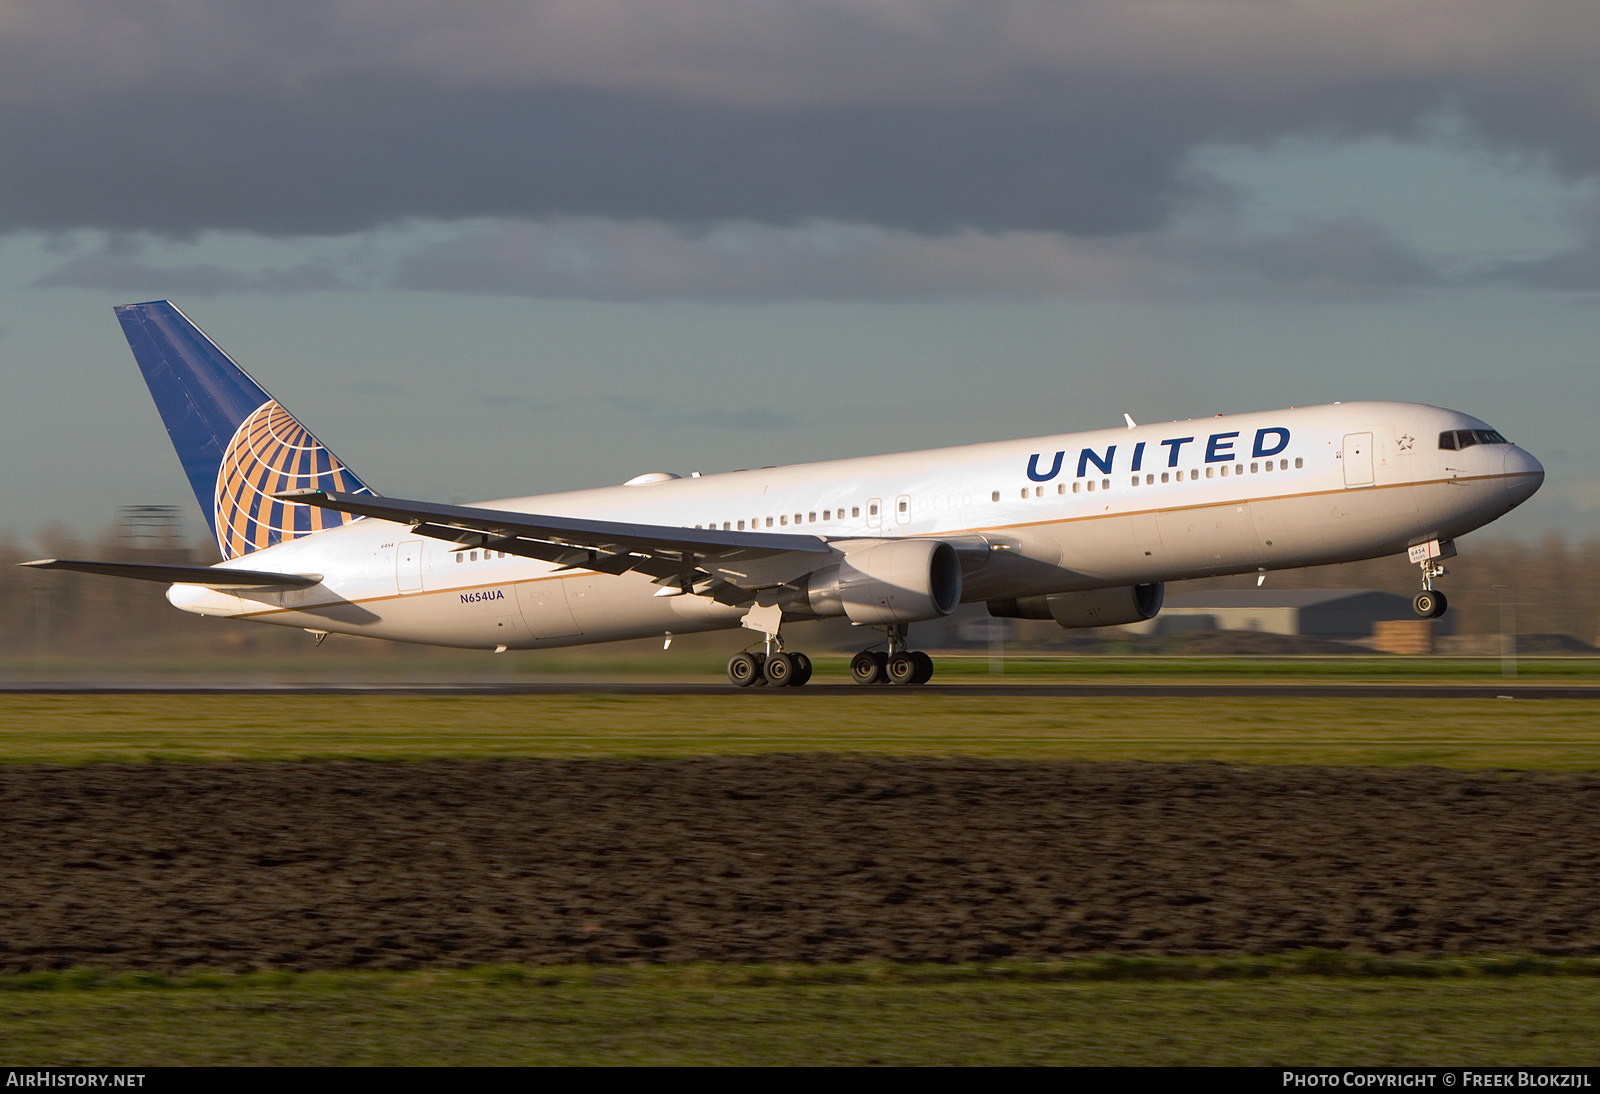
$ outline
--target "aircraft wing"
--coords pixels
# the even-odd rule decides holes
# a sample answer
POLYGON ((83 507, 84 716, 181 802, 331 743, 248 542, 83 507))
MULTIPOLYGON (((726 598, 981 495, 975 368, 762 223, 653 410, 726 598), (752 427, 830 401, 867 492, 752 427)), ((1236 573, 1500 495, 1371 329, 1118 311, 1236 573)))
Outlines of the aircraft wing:
POLYGON ((724 531, 504 511, 312 489, 274 495, 280 499, 408 525, 414 533, 460 544, 464 548, 480 547, 613 574, 636 570, 689 587, 701 580, 715 577, 746 587, 780 583, 819 566, 833 550, 822 537, 804 534, 724 531), (786 566, 780 556, 787 556, 795 564, 786 566))
POLYGON ((245 588, 303 588, 318 584, 323 579, 321 574, 290 574, 216 567, 173 565, 61 559, 41 559, 18 564, 32 568, 67 570, 171 584, 193 584, 221 590, 245 588))

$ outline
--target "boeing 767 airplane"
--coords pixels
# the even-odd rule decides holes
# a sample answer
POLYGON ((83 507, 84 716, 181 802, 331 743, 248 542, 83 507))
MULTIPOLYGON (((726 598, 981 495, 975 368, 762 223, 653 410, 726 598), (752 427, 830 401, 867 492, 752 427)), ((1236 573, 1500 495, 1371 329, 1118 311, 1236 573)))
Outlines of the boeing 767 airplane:
POLYGON ((1404 553, 1421 569, 1416 612, 1437 617, 1447 604, 1433 585, 1459 536, 1497 519, 1539 490, 1543 466, 1484 422, 1456 411, 1412 403, 1355 402, 1124 428, 710 475, 643 474, 619 486, 454 506, 378 496, 169 301, 115 309, 225 561, 207 568, 48 558, 24 564, 164 582, 170 602, 185 611, 292 627, 454 647, 532 649, 740 627, 759 635, 727 664, 733 684, 802 685, 811 677, 811 660, 784 645, 782 627, 788 622, 838 616, 884 633, 850 663, 857 683, 925 684, 934 663, 909 645, 909 625, 946 616, 962 602, 984 602, 993 616, 1056 620, 1063 627, 1096 627, 1149 619, 1161 609, 1164 581, 1308 566, 1404 553))

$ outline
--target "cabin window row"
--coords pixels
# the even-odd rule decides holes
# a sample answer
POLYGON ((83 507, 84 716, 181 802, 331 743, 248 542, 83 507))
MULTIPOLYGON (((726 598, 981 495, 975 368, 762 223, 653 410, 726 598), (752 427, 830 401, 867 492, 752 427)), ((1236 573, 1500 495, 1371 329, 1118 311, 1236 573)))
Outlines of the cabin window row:
MULTIPOLYGON (((779 526, 786 527, 790 525, 791 514, 782 514, 775 517, 771 516, 753 518, 747 520, 712 522, 706 525, 695 525, 696 529, 706 528, 710 530, 742 531, 779 526)), ((820 511, 820 522, 826 522, 847 519, 845 507, 820 511)), ((806 513, 793 513, 792 520, 794 525, 819 522, 819 511, 810 511, 806 513)), ((861 507, 852 505, 849 509, 849 519, 860 519, 861 507)), ((880 511, 879 504, 870 504, 868 508, 870 516, 877 517, 880 511)))
MULTIPOLYGON (((1290 461, 1286 458, 1275 461, 1271 460, 1251 462, 1247 467, 1242 463, 1217 467, 1209 466, 1204 469, 1204 477, 1210 479, 1219 475, 1225 477, 1290 469, 1290 461)), ((1131 476, 1130 484, 1134 486, 1201 479, 1200 468, 1184 471, 1137 474, 1131 476)), ((1108 490, 1111 486, 1111 479, 1086 479, 1074 481, 1071 485, 1071 493, 1092 492, 1097 489, 1108 490)), ((1038 498, 1045 496, 1045 487, 1021 487, 1020 497, 1027 500, 1030 496, 1038 498)), ((1067 483, 1057 483, 1056 493, 1061 496, 1068 492, 1067 483)), ((1304 469, 1304 457, 1298 457, 1293 460, 1294 469, 1304 469)), ((1001 491, 992 491, 992 502, 1001 501, 1001 491)))
MULTIPOLYGON (((1071 483, 1071 493, 1092 492, 1097 489, 1097 480, 1079 480, 1071 483)), ((1026 499, 1030 497, 1041 498, 1045 495, 1045 488, 1041 486, 1031 488, 1026 486, 1021 488, 1020 497, 1026 499)), ((1112 487, 1109 477, 1098 481, 1098 489, 1108 490, 1112 487)), ((1068 491, 1067 483, 1057 483, 1055 492, 1059 495, 1065 495, 1068 491)), ((1000 491, 993 491, 992 500, 998 503, 1001 495, 1000 491)))
MULTIPOLYGON (((1207 466, 1204 471, 1204 478, 1211 479, 1220 473, 1220 477, 1239 476, 1247 473, 1245 463, 1224 464, 1219 467, 1207 466)), ((1251 462, 1248 466, 1248 473, 1253 474, 1290 469, 1290 461, 1286 458, 1275 461, 1271 460, 1251 462)), ((1131 476, 1131 486, 1157 484, 1158 477, 1154 472, 1131 476)), ((1177 481, 1185 481, 1185 471, 1159 473, 1159 482, 1168 484, 1170 474, 1177 481)), ((1191 469, 1187 471, 1187 480, 1198 480, 1201 476, 1200 469, 1191 469)), ((1294 469, 1304 469, 1304 457, 1296 457, 1293 462, 1294 469)))

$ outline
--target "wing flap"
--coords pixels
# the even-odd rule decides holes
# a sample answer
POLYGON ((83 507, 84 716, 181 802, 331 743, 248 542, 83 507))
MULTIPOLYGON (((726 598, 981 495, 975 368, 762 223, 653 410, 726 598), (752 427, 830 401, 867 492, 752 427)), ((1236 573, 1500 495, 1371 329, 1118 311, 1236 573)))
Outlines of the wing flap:
POLYGON ((281 499, 389 521, 414 527, 419 533, 424 527, 470 531, 597 549, 610 553, 629 550, 680 552, 699 556, 748 557, 793 552, 827 555, 832 550, 821 537, 803 534, 720 531, 504 511, 312 489, 276 494, 281 499))

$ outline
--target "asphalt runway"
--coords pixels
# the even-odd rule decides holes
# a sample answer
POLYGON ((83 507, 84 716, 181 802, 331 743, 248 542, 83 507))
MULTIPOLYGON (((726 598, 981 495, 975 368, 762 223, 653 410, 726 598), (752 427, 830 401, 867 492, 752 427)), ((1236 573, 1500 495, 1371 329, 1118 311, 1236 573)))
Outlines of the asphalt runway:
POLYGON ((496 695, 577 695, 724 696, 732 700, 762 701, 768 697, 864 695, 959 698, 997 697, 1126 698, 1286 697, 1319 698, 1549 699, 1600 700, 1600 685, 1518 683, 1440 684, 1376 684, 1354 683, 1319 684, 1147 683, 955 683, 904 687, 815 682, 800 688, 736 687, 726 683, 553 681, 505 683, 347 683, 343 684, 199 683, 0 683, 0 694, 32 695, 217 694, 394 695, 489 696, 496 695))

